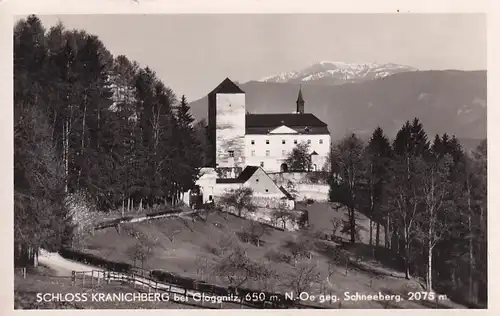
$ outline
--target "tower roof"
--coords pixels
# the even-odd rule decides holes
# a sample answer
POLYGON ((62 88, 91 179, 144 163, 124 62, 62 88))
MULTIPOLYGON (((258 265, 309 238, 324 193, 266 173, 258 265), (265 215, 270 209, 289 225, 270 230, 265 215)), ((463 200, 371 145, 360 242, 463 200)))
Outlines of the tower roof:
POLYGON ((216 88, 209 93, 209 95, 220 93, 227 94, 235 94, 246 93, 238 87, 235 83, 228 78, 227 78, 221 82, 216 88))
POLYGON ((329 134, 327 124, 323 122, 314 115, 310 113, 301 113, 297 114, 287 113, 281 114, 247 114, 245 123, 246 127, 246 134, 266 135, 272 130, 281 126, 284 125, 295 130, 299 133, 316 134, 329 134))
POLYGON ((297 100, 297 103, 304 103, 304 100, 302 94, 301 88, 300 86, 297 100))

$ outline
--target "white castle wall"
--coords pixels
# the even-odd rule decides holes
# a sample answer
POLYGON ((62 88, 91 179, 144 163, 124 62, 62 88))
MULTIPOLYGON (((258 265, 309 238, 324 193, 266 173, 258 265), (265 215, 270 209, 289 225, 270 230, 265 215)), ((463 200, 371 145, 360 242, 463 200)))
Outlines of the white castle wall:
POLYGON ((310 141, 310 152, 315 151, 318 155, 315 162, 317 170, 322 170, 330 150, 330 135, 304 134, 269 134, 265 135, 245 135, 245 147, 246 165, 260 166, 262 161, 264 164, 263 169, 267 172, 281 172, 281 165, 287 157, 297 145, 295 141, 299 144, 302 142, 306 142, 310 141), (270 141, 268 145, 266 141, 270 141))

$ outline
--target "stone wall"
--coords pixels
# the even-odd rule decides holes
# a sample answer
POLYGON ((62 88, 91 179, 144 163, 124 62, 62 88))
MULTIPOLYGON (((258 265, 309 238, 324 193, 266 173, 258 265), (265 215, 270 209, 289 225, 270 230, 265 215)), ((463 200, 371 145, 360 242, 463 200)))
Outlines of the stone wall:
MULTIPOLYGON (((253 212, 242 212, 242 217, 256 221, 271 225, 278 228, 283 229, 283 223, 275 218, 272 214, 277 210, 270 208, 263 207, 259 207, 253 212)), ((302 213, 302 212, 294 210, 289 211, 295 216, 293 216, 285 221, 285 230, 294 231, 300 229, 298 221, 302 213)), ((224 211, 234 214, 238 214, 237 210, 233 208, 224 208, 224 211)), ((218 201, 218 198, 216 198, 216 205, 218 201)))
POLYGON ((254 203, 258 206, 264 208, 277 209, 281 207, 282 206, 286 208, 286 209, 293 210, 295 206, 295 202, 292 200, 283 199, 259 196, 254 196, 253 199, 254 203))
POLYGON ((312 199, 319 202, 328 201, 329 197, 329 190, 330 188, 327 179, 328 174, 323 172, 288 172, 286 173, 272 173, 268 174, 278 185, 282 186, 292 194, 295 194, 296 200, 300 201, 308 199, 312 199))
POLYGON ((295 184, 328 184, 328 173, 324 172, 279 172, 277 173, 268 173, 269 176, 279 185, 286 187, 286 184, 290 181, 295 184))
POLYGON ((325 202, 329 200, 329 192, 330 188, 329 185, 323 184, 297 184, 297 191, 298 195, 297 200, 301 200, 312 199, 318 202, 325 202))

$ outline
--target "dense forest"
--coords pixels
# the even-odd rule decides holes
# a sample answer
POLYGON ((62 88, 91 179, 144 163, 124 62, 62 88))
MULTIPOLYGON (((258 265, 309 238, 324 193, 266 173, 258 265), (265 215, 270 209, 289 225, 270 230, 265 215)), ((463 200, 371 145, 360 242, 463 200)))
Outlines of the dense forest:
POLYGON ((356 242, 356 209, 370 217, 370 243, 377 259, 387 261, 388 257, 400 258, 400 268, 404 270, 407 279, 414 276, 426 278, 426 290, 440 290, 464 302, 486 304, 487 300, 487 146, 485 139, 473 152, 465 152, 456 137, 447 135, 437 135, 430 142, 421 122, 416 118, 411 122, 405 122, 391 143, 380 127, 375 130, 367 145, 355 135, 349 135, 333 146, 329 162, 336 176, 331 179, 330 199, 346 206, 349 212, 347 225, 351 241, 356 242), (387 236, 384 241, 380 236, 387 236))
POLYGON ((61 23, 46 30, 36 16, 32 15, 17 22, 14 28, 14 156, 15 233, 16 247, 35 249, 42 246, 48 249, 56 249, 70 240, 74 223, 65 201, 69 195, 82 194, 98 211, 166 203, 176 203, 181 193, 191 188, 198 175, 198 169, 203 163, 203 139, 199 140, 204 128, 195 126, 185 97, 177 98, 173 91, 164 84, 149 67, 144 67, 122 55, 114 57, 97 36, 78 30, 68 30, 61 23))

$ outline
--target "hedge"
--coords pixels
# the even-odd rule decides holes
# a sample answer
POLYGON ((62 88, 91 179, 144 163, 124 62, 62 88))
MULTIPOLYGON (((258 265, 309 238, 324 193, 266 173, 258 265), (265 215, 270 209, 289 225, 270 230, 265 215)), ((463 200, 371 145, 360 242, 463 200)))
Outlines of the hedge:
POLYGON ((93 266, 100 267, 104 269, 118 272, 127 273, 131 273, 133 267, 129 264, 121 262, 116 262, 101 258, 97 256, 68 248, 64 248, 59 251, 59 254, 63 257, 72 260, 85 263, 93 266))

